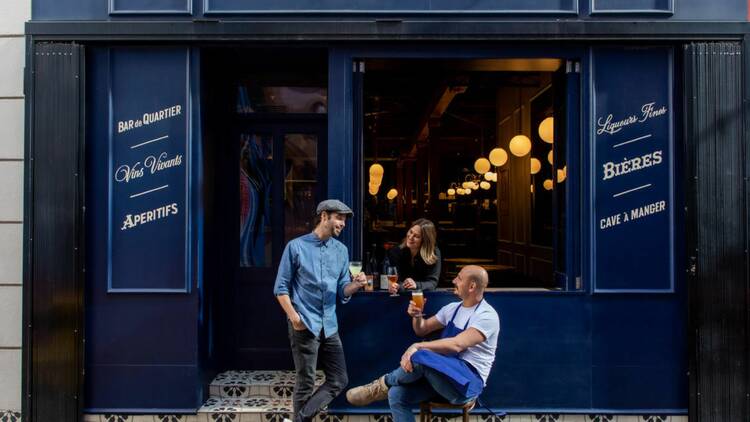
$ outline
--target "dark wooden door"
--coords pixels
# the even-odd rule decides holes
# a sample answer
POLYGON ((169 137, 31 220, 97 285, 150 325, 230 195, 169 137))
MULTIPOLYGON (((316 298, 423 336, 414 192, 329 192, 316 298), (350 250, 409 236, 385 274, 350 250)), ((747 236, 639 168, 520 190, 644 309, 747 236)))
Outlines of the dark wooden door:
POLYGON ((230 153, 234 158, 226 160, 225 179, 229 189, 222 217, 233 224, 227 224, 229 232, 225 238, 238 252, 224 258, 225 265, 234 269, 231 282, 228 316, 231 315, 231 330, 228 334, 232 339, 233 369, 259 369, 290 368, 292 364, 286 332, 285 316, 273 296, 273 287, 279 261, 286 243, 293 238, 312 231, 315 207, 322 198, 325 190, 325 162, 326 140, 325 116, 272 119, 244 120, 236 124, 230 153))

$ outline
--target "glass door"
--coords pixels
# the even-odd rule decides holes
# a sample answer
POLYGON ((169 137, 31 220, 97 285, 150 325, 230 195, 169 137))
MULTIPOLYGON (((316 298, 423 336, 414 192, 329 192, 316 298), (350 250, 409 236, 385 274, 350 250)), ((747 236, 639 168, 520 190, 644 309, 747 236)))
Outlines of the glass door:
POLYGON ((288 348, 283 311, 273 312, 272 292, 279 260, 288 241, 313 230, 315 207, 325 194, 325 171, 323 155, 326 143, 325 120, 318 118, 301 121, 289 119, 269 122, 244 121, 238 124, 234 141, 239 167, 235 172, 238 182, 237 191, 237 229, 235 239, 240 245, 232 291, 232 321, 234 337, 234 369, 265 369, 287 365, 292 361, 280 351, 288 348))

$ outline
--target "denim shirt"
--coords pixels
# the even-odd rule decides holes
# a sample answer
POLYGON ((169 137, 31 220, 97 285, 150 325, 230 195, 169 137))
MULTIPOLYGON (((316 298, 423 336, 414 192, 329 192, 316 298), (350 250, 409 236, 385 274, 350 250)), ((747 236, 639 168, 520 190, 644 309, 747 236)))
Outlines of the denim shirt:
POLYGON ((340 299, 343 304, 351 298, 344 296, 344 287, 351 282, 348 267, 348 251, 345 245, 332 237, 323 242, 313 232, 291 240, 285 247, 279 267, 274 287, 274 296, 289 295, 292 303, 307 328, 317 337, 323 329, 325 339, 338 331, 336 312, 336 298, 340 299))

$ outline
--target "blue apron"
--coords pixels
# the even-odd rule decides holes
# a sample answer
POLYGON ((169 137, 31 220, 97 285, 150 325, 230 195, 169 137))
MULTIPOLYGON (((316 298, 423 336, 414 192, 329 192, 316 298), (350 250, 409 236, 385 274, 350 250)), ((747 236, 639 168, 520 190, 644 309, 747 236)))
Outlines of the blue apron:
MULTIPOLYGON (((420 349, 412 355, 411 359, 413 363, 417 363, 431 368, 443 374, 450 380, 454 387, 466 397, 469 398, 478 396, 482 392, 483 386, 483 380, 476 371, 465 361, 459 358, 458 354, 444 355, 425 349, 420 349)), ((454 337, 467 329, 470 320, 476 310, 482 304, 481 300, 468 319, 463 329, 459 329, 454 323, 455 318, 461 305, 457 307, 451 319, 448 324, 443 330, 441 338, 454 337)))

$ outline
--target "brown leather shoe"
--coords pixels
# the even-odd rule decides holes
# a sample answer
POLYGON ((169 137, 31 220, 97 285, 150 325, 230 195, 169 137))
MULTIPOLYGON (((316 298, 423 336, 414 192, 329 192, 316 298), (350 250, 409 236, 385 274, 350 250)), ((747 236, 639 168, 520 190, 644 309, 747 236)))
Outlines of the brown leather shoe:
POLYGON ((373 402, 387 399, 388 395, 388 388, 385 383, 383 375, 381 377, 365 385, 353 388, 347 391, 346 396, 347 400, 353 405, 358 406, 365 406, 373 402))

